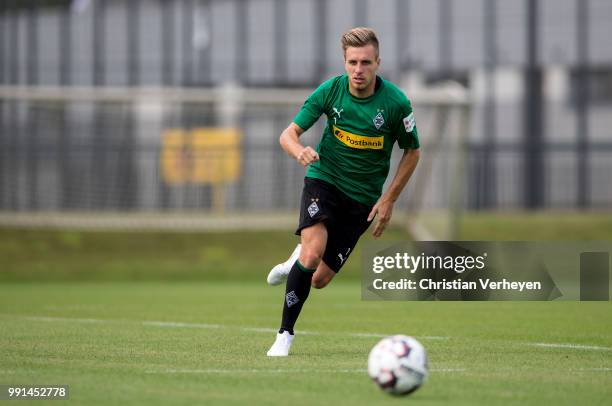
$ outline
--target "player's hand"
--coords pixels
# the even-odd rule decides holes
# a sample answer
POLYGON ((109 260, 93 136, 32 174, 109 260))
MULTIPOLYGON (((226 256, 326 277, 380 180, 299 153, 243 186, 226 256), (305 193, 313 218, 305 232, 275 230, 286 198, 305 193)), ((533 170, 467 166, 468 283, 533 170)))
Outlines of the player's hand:
POLYGON ((380 237, 383 233, 387 226, 391 218, 393 209, 393 202, 388 200, 381 199, 374 205, 368 217, 367 221, 372 221, 376 216, 377 219, 372 235, 376 238, 380 237))
POLYGON ((305 147, 300 151, 296 157, 297 161, 305 167, 312 163, 313 163, 319 160, 319 155, 312 147, 308 146, 306 147, 305 147))

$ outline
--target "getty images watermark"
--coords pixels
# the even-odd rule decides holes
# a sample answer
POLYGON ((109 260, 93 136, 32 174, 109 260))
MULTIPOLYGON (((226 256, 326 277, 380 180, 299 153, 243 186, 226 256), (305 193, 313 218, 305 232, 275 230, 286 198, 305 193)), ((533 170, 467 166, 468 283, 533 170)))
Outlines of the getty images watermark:
MULTIPOLYGON (((452 271, 457 274, 461 274, 467 271, 485 269, 487 253, 477 256, 464 255, 456 256, 426 255, 422 253, 416 256, 405 253, 395 253, 395 256, 374 256, 373 261, 372 272, 379 274, 388 269, 405 270, 413 275, 418 269, 428 271, 443 270, 452 271)), ((519 290, 542 290, 542 283, 538 281, 511 281, 505 278, 499 281, 494 281, 489 278, 477 278, 477 281, 465 281, 458 277, 458 278, 437 280, 432 278, 424 278, 417 280, 405 278, 395 281, 386 281, 381 278, 374 279, 372 286, 378 290, 390 289, 463 290, 492 289, 519 290)))
POLYGON ((612 242, 458 242, 444 241, 440 242, 399 242, 391 245, 378 243, 365 244, 363 252, 362 296, 364 300, 598 300, 608 301, 610 296, 610 254, 612 242))

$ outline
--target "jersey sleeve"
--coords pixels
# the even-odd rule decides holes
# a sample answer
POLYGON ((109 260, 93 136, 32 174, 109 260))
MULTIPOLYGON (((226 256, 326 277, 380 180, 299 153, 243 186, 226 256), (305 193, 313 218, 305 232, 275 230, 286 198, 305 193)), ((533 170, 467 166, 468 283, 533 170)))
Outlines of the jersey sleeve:
POLYGON ((418 149, 420 146, 419 137, 415 119, 413 110, 411 106, 410 102, 407 98, 403 98, 400 109, 400 117, 397 121, 396 131, 398 146, 403 149, 418 149))
POLYGON ((326 81, 319 86, 306 100, 298 113, 292 121, 305 131, 309 129, 319 118, 325 111, 325 101, 330 87, 329 81, 326 81))

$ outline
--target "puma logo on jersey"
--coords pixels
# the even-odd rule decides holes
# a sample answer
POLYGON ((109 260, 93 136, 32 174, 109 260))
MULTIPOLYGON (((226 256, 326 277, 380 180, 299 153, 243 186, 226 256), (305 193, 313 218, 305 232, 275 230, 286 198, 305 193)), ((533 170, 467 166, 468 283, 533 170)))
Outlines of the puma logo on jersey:
POLYGON ((336 116, 338 117, 333 117, 334 121, 334 124, 337 124, 337 119, 339 119, 341 118, 341 114, 343 111, 343 109, 338 110, 336 107, 333 107, 334 114, 338 115, 336 116))

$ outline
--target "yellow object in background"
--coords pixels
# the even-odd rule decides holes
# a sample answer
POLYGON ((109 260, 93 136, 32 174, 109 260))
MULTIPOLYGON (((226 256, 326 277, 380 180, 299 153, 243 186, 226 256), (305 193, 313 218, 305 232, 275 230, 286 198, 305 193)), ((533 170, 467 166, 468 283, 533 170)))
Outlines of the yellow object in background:
POLYGON ((163 180, 168 184, 175 185, 187 183, 206 184, 215 184, 235 182, 239 179, 241 162, 240 144, 242 136, 241 131, 235 128, 196 128, 188 131, 181 129, 169 129, 163 132, 162 141, 161 165, 163 180))

